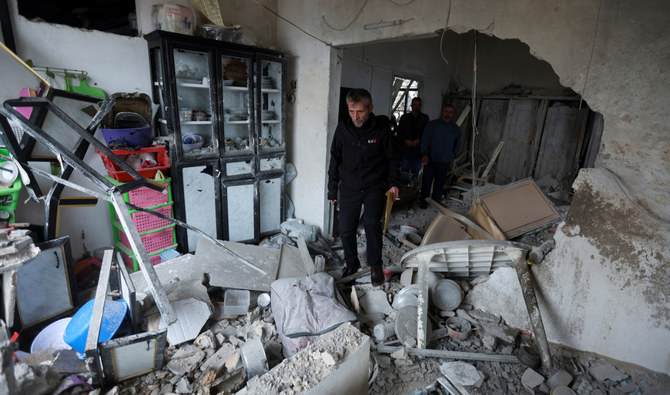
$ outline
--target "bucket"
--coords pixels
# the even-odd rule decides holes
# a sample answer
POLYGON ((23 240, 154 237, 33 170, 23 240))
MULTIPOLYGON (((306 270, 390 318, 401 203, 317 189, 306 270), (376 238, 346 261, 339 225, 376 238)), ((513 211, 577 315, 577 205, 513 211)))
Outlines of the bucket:
POLYGON ((59 350, 72 349, 63 339, 64 333, 67 326, 71 320, 71 317, 66 317, 52 323, 40 331, 34 339, 29 350, 31 354, 41 350, 51 354, 59 350))
MULTIPOLYGON (((128 323, 122 326, 125 320, 128 307, 125 301, 121 299, 119 301, 107 300, 105 303, 100 331, 98 341, 100 343, 112 339, 115 335, 120 336, 131 333, 131 329, 128 323)), ((82 356, 85 352, 86 343, 94 302, 93 298, 82 306, 72 318, 65 329, 64 337, 64 341, 82 356)))

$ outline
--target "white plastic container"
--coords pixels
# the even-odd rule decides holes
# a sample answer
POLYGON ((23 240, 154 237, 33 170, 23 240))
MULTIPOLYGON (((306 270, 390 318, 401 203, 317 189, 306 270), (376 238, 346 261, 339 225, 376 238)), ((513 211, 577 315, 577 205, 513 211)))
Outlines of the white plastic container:
POLYGON ((250 305, 250 290, 237 290, 231 289, 225 291, 224 297, 223 318, 233 318, 247 313, 250 305))

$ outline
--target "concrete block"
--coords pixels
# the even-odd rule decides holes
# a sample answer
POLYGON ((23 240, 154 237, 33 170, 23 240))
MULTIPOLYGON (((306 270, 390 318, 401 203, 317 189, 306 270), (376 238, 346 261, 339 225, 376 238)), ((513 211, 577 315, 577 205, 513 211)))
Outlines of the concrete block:
POLYGON ((523 374, 521 378, 522 386, 532 393, 534 393, 534 389, 544 383, 544 377, 532 369, 528 368, 523 374))
POLYGON ((474 386, 478 388, 483 384, 484 378, 482 373, 473 365, 461 361, 457 362, 447 362, 440 365, 440 371, 444 376, 448 378, 450 382, 464 386, 474 386))
MULTIPOLYGON (((167 326, 167 340, 172 345, 177 345, 196 338, 212 313, 210 306, 206 303, 200 300, 193 298, 178 300, 172 303, 172 307, 177 317, 175 322, 167 326)), ((161 329, 166 327, 165 321, 159 316, 154 316, 149 318, 147 323, 148 331, 161 329)))
POLYGON ((196 348, 195 352, 191 354, 184 354, 178 358, 173 357, 168 363, 167 367, 173 374, 178 375, 183 375, 188 373, 194 370, 200 362, 205 356, 204 352, 196 348))
POLYGON ((608 363, 604 362, 595 362, 588 370, 592 377, 598 381, 603 382, 607 379, 616 382, 626 379, 628 377, 626 373, 621 372, 612 365, 608 363))
POLYGON ((248 381, 247 386, 237 393, 243 395, 266 393, 301 393, 306 395, 339 394, 363 394, 368 393, 369 355, 370 339, 350 324, 346 323, 322 337, 317 341, 291 357, 286 359, 262 376, 258 376, 248 381), (330 358, 323 354, 328 354, 335 361, 331 364, 330 358))
POLYGON ((229 358, 237 351, 235 347, 231 343, 226 343, 209 358, 200 366, 200 370, 203 371, 212 370, 218 373, 224 366, 229 358))
POLYGON ((572 375, 563 369, 560 369, 554 373, 547 379, 547 383, 550 389, 556 386, 560 385, 569 386, 573 379, 572 375))

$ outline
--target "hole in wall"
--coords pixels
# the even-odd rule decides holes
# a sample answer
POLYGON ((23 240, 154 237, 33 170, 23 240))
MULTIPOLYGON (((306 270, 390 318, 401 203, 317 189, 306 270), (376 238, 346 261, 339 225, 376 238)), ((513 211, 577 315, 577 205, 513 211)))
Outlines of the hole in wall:
POLYGON ((371 91, 376 114, 391 115, 397 100, 393 85, 395 76, 399 75, 419 81, 419 95, 423 100, 422 111, 432 119, 438 118, 442 104, 452 104, 455 108, 454 121, 464 112, 470 112, 461 126, 463 147, 455 162, 456 174, 451 178, 452 183, 472 184, 472 165, 474 161, 475 178, 483 178, 490 183, 504 185, 532 176, 557 205, 569 204, 571 186, 580 168, 593 167, 598 152, 603 126, 602 115, 592 111, 577 93, 561 84, 551 65, 531 54, 529 46, 517 39, 503 39, 471 31, 462 34, 446 31, 434 36, 399 40, 381 41, 343 48, 342 87, 362 87, 371 91), (476 75, 473 69, 476 46, 476 75), (473 126, 476 131, 473 144, 473 126), (496 152, 501 141, 503 146, 496 152))

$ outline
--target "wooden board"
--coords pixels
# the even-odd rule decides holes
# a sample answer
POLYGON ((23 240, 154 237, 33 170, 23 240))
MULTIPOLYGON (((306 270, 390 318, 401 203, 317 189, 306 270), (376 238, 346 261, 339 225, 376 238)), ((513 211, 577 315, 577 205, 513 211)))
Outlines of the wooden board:
POLYGON ((506 187, 484 195, 479 198, 488 215, 493 219, 505 236, 509 239, 530 231, 561 217, 553 205, 540 190, 532 179, 527 179, 510 185, 506 187))
POLYGON ((540 104, 539 100, 531 99, 516 99, 510 100, 508 109, 503 137, 505 144, 501 152, 496 169, 497 169, 495 183, 503 185, 530 176, 533 169, 532 165, 533 147, 537 131, 537 117, 540 104))

